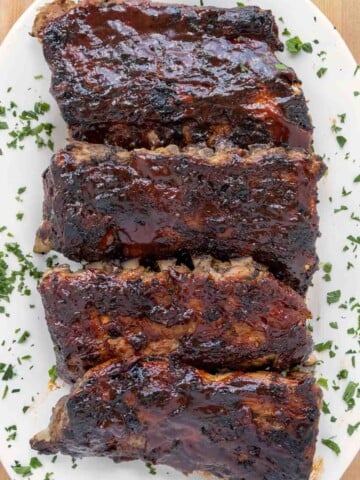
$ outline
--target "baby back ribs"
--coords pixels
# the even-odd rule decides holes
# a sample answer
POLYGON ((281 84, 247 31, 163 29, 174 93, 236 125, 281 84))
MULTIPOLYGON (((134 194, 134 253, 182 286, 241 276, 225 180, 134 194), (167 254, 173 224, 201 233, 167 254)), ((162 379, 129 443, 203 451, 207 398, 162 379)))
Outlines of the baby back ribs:
POLYGON ((298 372, 286 377, 271 372, 243 373, 232 373, 213 375, 189 366, 173 365, 164 360, 141 360, 132 364, 109 362, 91 370, 76 384, 70 395, 60 400, 54 410, 49 429, 38 434, 31 441, 32 447, 42 453, 52 454, 59 452, 73 456, 106 456, 118 461, 141 459, 150 462, 169 465, 187 474, 196 471, 206 472, 228 480, 309 480, 317 433, 321 393, 312 376, 298 372))
POLYGON ((57 359, 57 370, 64 379, 72 381, 80 377, 90 368, 114 358, 124 361, 137 357, 147 357, 153 355, 172 356, 192 365, 212 371, 226 368, 234 370, 254 369, 269 366, 282 370, 302 362, 311 350, 311 339, 306 327, 306 320, 310 315, 301 296, 277 280, 261 266, 255 263, 248 257, 225 263, 209 258, 194 258, 195 269, 191 272, 186 266, 178 266, 172 261, 158 261, 159 272, 150 271, 140 266, 125 264, 120 271, 114 271, 108 264, 71 273, 69 267, 60 267, 46 273, 39 287, 51 336, 54 342, 57 359))
POLYGON ((279 148, 255 149, 250 152, 238 149, 222 150, 218 153, 208 148, 204 150, 194 147, 180 152, 175 145, 153 151, 144 150, 126 151, 117 148, 83 143, 74 143, 54 155, 50 166, 44 174, 45 193, 44 210, 44 222, 38 231, 35 252, 46 252, 52 248, 75 260, 95 261, 112 258, 154 257, 159 258, 173 257, 177 252, 185 250, 195 255, 211 254, 220 258, 251 256, 257 261, 268 266, 274 274, 300 292, 304 292, 317 265, 315 242, 318 235, 318 218, 316 208, 317 194, 316 183, 324 171, 324 165, 319 158, 303 151, 279 148))
POLYGON ((101 0, 84 1, 76 6, 67 0, 46 7, 35 22, 34 33, 42 40, 44 54, 52 72, 52 92, 75 139, 99 143, 107 143, 129 148, 142 147, 151 148, 172 143, 183 145, 205 141, 211 147, 222 138, 232 141, 234 145, 245 147, 253 144, 266 143, 284 144, 308 148, 312 138, 312 127, 306 103, 295 72, 281 64, 274 54, 274 50, 284 48, 278 38, 278 30, 272 14, 257 7, 225 8, 170 5, 145 1, 101 0))

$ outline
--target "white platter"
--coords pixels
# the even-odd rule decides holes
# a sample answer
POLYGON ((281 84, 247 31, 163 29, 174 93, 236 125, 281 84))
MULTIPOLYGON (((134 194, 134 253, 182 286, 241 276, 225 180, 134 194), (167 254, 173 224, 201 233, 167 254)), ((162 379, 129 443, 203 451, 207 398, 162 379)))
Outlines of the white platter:
MULTIPOLYGON (((279 21, 280 31, 286 28, 306 42, 317 40, 312 54, 302 52, 296 55, 285 53, 279 55, 280 60, 294 67, 302 80, 315 126, 315 150, 325 157, 330 170, 320 184, 320 203, 319 208, 322 236, 318 242, 320 261, 332 263, 331 280, 325 282, 323 270, 318 272, 308 296, 308 303, 313 313, 313 333, 316 344, 331 341, 335 356, 330 357, 330 349, 318 354, 321 362, 316 371, 316 376, 328 379, 328 390, 324 389, 324 397, 332 414, 322 414, 313 480, 339 480, 358 450, 360 443, 360 427, 350 436, 347 432, 348 426, 360 422, 360 399, 356 399, 355 407, 349 411, 342 397, 349 382, 360 383, 360 355, 345 353, 350 350, 359 352, 359 307, 355 307, 360 300, 360 245, 346 239, 351 235, 360 241, 360 226, 355 217, 360 217, 360 182, 353 182, 360 173, 360 97, 353 94, 360 89, 360 72, 354 76, 356 64, 345 44, 331 24, 309 0, 258 0, 243 2, 273 9, 276 18, 282 17, 284 22, 279 21), (342 450, 338 456, 320 441, 332 437, 342 450), (328 306, 327 293, 341 290, 341 299, 328 306), (346 137, 347 141, 343 149, 337 144, 336 135, 346 137), (338 380, 337 374, 346 368, 349 378, 338 380), (335 120, 342 130, 336 134, 330 129, 335 120), (325 75, 318 79, 317 72, 322 67, 327 68, 325 75), (337 116, 344 113, 346 117, 343 125, 337 116), (343 196, 343 188, 352 194, 343 196), (352 364, 352 357, 356 357, 356 368, 352 364), (333 380, 340 389, 332 389, 333 380), (337 417, 337 422, 330 422, 331 417, 337 417), (324 50, 327 55, 318 56, 324 50), (354 265, 348 270, 348 262, 354 265), (339 329, 332 327, 335 321, 339 329), (333 211, 342 208, 337 214, 333 211)), ((5 306, 10 317, 0 313, 0 362, 15 365, 16 376, 7 382, 0 380, 0 459, 13 478, 20 478, 11 468, 15 460, 26 466, 33 455, 38 456, 43 466, 33 470, 33 480, 43 480, 47 472, 52 472, 50 480, 113 480, 117 479, 142 480, 150 475, 143 462, 134 462, 117 465, 106 459, 86 459, 77 461, 77 468, 72 468, 71 458, 59 456, 55 463, 51 463, 51 457, 39 456, 29 448, 28 441, 32 435, 47 425, 51 410, 57 399, 67 391, 61 380, 57 382, 59 388, 52 390, 48 388, 48 370, 54 363, 54 357, 34 279, 29 281, 32 292, 30 297, 14 293, 9 304, 0 301, 0 306, 5 306), (17 438, 13 441, 6 441, 9 434, 4 427, 17 425, 17 438), (13 343, 25 329, 32 335, 23 343, 13 343), (31 360, 24 360, 20 366, 16 358, 31 354, 31 360), (1 399, 6 383, 9 389, 6 399, 1 399), (24 405, 31 406, 24 415, 22 410, 24 405)), ((0 144, 3 154, 0 158, 0 227, 5 224, 8 229, 0 234, 0 243, 17 241, 25 253, 31 252, 35 231, 41 219, 42 190, 41 175, 48 163, 51 153, 48 149, 37 149, 32 138, 25 140, 23 150, 9 149, 6 145, 11 139, 8 134, 18 121, 8 111, 7 118, 0 117, 0 121, 7 120, 10 130, 0 130, 0 144), (22 203, 15 200, 18 188, 27 186, 22 203), (25 213, 22 221, 15 219, 18 212, 25 213), (6 237, 7 232, 13 232, 14 238, 6 237)), ((48 92, 49 74, 39 43, 28 35, 37 9, 45 1, 37 0, 18 21, 0 48, 0 105, 8 106, 11 100, 17 103, 19 112, 30 109, 40 97, 52 107, 41 119, 55 125, 54 139, 56 148, 66 144, 66 130, 56 105, 48 92), (40 74, 44 76, 40 79, 33 78, 40 74)), ((157 479, 180 480, 186 477, 165 466, 157 466, 157 479)), ((230 7, 236 4, 232 0, 212 1, 207 3, 230 7)), ((35 255, 33 261, 41 270, 45 270, 45 259, 35 255)), ((6 260, 13 270, 18 266, 11 254, 6 260)))

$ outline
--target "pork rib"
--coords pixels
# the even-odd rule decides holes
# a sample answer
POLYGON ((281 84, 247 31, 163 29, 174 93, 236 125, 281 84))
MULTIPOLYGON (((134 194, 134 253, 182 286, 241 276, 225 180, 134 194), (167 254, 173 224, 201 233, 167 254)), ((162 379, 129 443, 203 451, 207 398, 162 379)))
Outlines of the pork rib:
POLYGON ((69 396, 60 400, 54 410, 49 429, 35 436, 31 441, 32 447, 42 453, 52 454, 59 452, 73 456, 106 456, 118 461, 141 459, 150 462, 169 465, 187 474, 196 471, 207 472, 228 480, 279 480, 309 480, 317 433, 321 393, 312 376, 302 373, 295 373, 287 377, 268 372, 246 374, 238 372, 219 375, 212 375, 188 366, 175 365, 160 359, 139 361, 133 364, 107 363, 89 371, 75 386, 69 396))
POLYGON ((296 73, 279 62, 273 51, 283 47, 278 37, 278 30, 272 14, 257 7, 225 8, 170 5, 145 1, 101 0, 84 1, 75 6, 68 0, 44 7, 34 25, 34 34, 41 38, 45 57, 52 72, 52 92, 75 139, 97 143, 109 143, 128 148, 143 147, 150 148, 171 143, 182 145, 206 141, 211 146, 224 137, 240 147, 261 143, 286 144, 308 148, 312 139, 312 127, 306 103, 296 73))
POLYGON ((316 183, 324 171, 324 165, 319 158, 300 150, 288 150, 281 148, 255 149, 250 152, 238 149, 222 150, 216 153, 209 149, 191 148, 181 152, 174 146, 153 151, 144 150, 126 151, 110 147, 76 142, 55 154, 45 176, 44 224, 39 229, 34 251, 43 252, 55 249, 72 259, 94 261, 112 258, 154 257, 159 258, 173 257, 177 252, 185 250, 194 255, 211 254, 220 257, 253 256, 255 260, 268 266, 274 274, 300 292, 304 292, 317 265, 315 242, 318 235, 318 218, 316 210, 317 192, 316 183))
POLYGON ((117 272, 108 265, 101 265, 72 273, 68 267, 59 267, 45 274, 39 287, 51 336, 54 342, 57 359, 57 371, 65 380, 74 381, 85 373, 88 369, 113 358, 123 361, 136 357, 146 357, 152 355, 171 355, 185 362, 211 371, 225 369, 252 369, 270 366, 281 371, 304 361, 311 349, 311 339, 306 327, 306 320, 310 315, 301 296, 282 284, 263 268, 248 258, 238 259, 225 263, 209 258, 198 258, 194 260, 194 271, 170 261, 158 262, 160 272, 150 271, 140 266, 126 265, 117 272))

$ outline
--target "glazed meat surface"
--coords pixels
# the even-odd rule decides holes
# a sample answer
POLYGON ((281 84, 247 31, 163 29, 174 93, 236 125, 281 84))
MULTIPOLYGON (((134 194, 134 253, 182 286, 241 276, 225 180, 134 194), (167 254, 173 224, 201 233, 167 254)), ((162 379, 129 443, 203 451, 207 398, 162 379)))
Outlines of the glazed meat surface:
POLYGON ((132 364, 108 363, 89 371, 76 385, 68 397, 64 397, 55 407, 49 429, 35 436, 31 441, 32 447, 42 453, 52 454, 59 452, 73 456, 106 456, 118 461, 141 459, 150 462, 169 465, 187 474, 196 471, 207 472, 228 480, 309 480, 317 433, 321 393, 312 376, 302 373, 295 373, 287 378, 269 371, 246 374, 238 372, 219 375, 212 375, 188 366, 173 365, 164 360, 143 360, 132 364))
POLYGON ((123 361, 136 357, 145 357, 153 355, 170 355, 187 363, 212 371, 224 369, 253 369, 269 366, 282 370, 302 362, 311 351, 311 340, 306 327, 306 320, 310 315, 301 296, 279 282, 262 267, 248 258, 238 259, 225 263, 208 258, 194 259, 194 271, 170 261, 158 262, 160 272, 150 271, 140 266, 125 265, 117 272, 108 265, 99 266, 71 273, 69 267, 59 267, 45 274, 39 287, 51 336, 54 342, 57 359, 57 370, 64 379, 72 381, 83 375, 88 369, 113 358, 123 361))
POLYGON ((52 72, 51 90, 70 129, 74 139, 98 143, 108 143, 127 148, 144 147, 151 148, 172 143, 179 145, 202 142, 212 146, 224 137, 240 147, 263 143, 283 144, 308 148, 312 138, 312 127, 299 79, 293 70, 282 65, 273 52, 283 47, 278 38, 278 30, 271 12, 250 6, 231 9, 162 4, 136 0, 132 2, 93 0, 72 7, 72 1, 58 1, 41 11, 34 25, 34 33, 42 40, 45 58, 52 72))
POLYGON ((55 154, 49 168, 44 175, 45 194, 44 209, 44 222, 38 231, 35 252, 46 252, 52 248, 61 252, 72 259, 94 261, 112 258, 154 257, 159 258, 171 257, 185 250, 193 255, 210 254, 219 257, 253 256, 255 260, 268 266, 273 273, 301 293, 305 291, 317 264, 315 241, 318 235, 317 196, 316 184, 325 167, 319 158, 300 150, 288 150, 281 148, 255 149, 250 152, 242 150, 222 150, 216 154, 210 149, 191 148, 180 152, 174 145, 154 151, 143 150, 125 151, 111 147, 80 143, 75 143, 55 154))

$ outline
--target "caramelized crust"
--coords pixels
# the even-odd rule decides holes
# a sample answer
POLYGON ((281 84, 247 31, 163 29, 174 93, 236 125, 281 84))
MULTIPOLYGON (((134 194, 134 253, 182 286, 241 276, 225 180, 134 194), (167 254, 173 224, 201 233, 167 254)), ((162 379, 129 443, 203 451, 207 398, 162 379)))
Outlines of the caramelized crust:
POLYGON ((316 210, 317 192, 316 183, 324 171, 324 165, 319 158, 300 150, 288 150, 281 148, 254 149, 250 152, 237 149, 224 149, 218 152, 194 147, 181 152, 174 146, 153 151, 144 150, 126 151, 114 148, 81 143, 75 143, 55 154, 44 176, 45 193, 44 210, 44 222, 38 232, 35 248, 35 252, 46 252, 52 248, 75 260, 95 261, 112 258, 156 257, 161 258, 171 257, 185 250, 194 255, 209 254, 222 258, 252 255, 258 262, 266 264, 275 275, 300 292, 304 292, 317 265, 315 242, 318 235, 318 218, 316 210))
POLYGON ((39 287, 43 302, 50 333, 55 345, 58 372, 65 380, 72 381, 82 376, 89 368, 112 358, 127 361, 132 358, 156 355, 171 355, 187 363, 209 370, 234 369, 252 369, 270 366, 276 369, 286 369, 304 361, 311 349, 311 340, 306 327, 306 320, 310 315, 302 298, 289 288, 279 282, 270 274, 248 257, 225 263, 208 258, 194 259, 195 269, 191 271, 183 266, 176 266, 174 262, 159 262, 160 272, 149 271, 142 267, 113 271, 109 265, 100 266, 71 273, 67 266, 49 271, 44 277, 39 287))
POLYGON ((317 433, 321 393, 313 378, 305 373, 295 373, 288 377, 266 372, 246 374, 240 372, 217 375, 212 375, 191 367, 171 364, 164 360, 143 360, 132 364, 108 363, 91 370, 75 386, 69 396, 62 399, 55 408, 49 429, 35 436, 31 441, 32 447, 42 453, 60 452, 73 456, 107 456, 116 461, 141 459, 150 462, 169 465, 187 474, 196 471, 206 472, 228 480, 309 480, 317 433))
POLYGON ((73 2, 61 0, 47 7, 39 14, 34 26, 34 34, 42 39, 45 57, 52 72, 52 92, 70 129, 74 139, 99 143, 108 143, 127 148, 145 147, 151 148, 172 143, 180 145, 203 142, 213 146, 223 138, 242 148, 260 142, 309 148, 312 140, 312 127, 299 79, 291 68, 280 66, 273 50, 284 48, 278 38, 278 30, 272 13, 253 6, 230 9, 173 5, 138 0, 130 1, 85 1, 74 7, 73 2))

